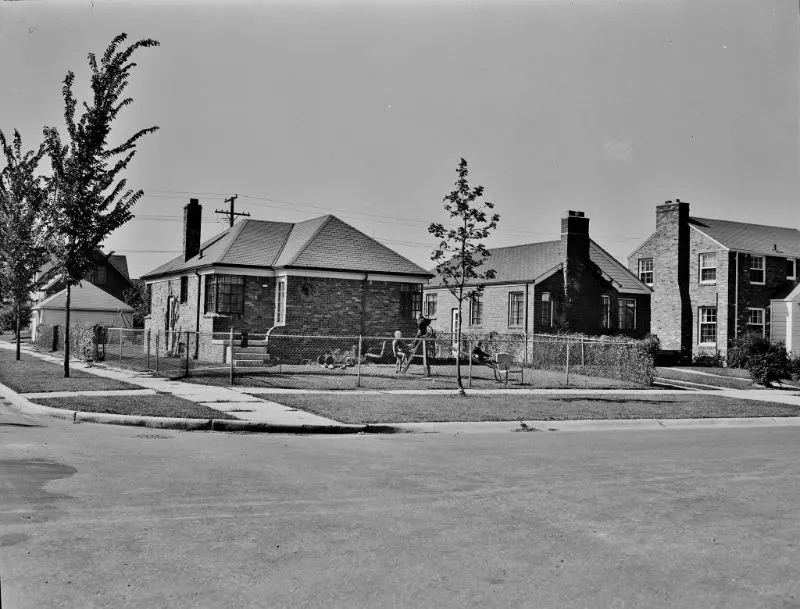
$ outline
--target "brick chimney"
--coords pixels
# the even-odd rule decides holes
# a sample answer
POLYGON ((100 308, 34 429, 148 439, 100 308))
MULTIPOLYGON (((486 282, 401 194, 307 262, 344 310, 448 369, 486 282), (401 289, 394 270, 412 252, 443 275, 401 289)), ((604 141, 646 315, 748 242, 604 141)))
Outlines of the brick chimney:
POLYGON ((184 262, 200 254, 201 234, 201 223, 202 207, 197 199, 191 198, 189 204, 184 206, 184 219, 183 244, 184 262))
POLYGON ((580 211, 568 210, 561 220, 561 247, 563 267, 564 287, 564 324, 566 328, 575 331, 595 331, 599 328, 602 308, 597 276, 593 277, 593 266, 590 259, 589 219, 580 211))
POLYGON ((693 335, 692 309, 689 294, 690 251, 689 236, 689 202, 667 200, 663 205, 656 206, 656 233, 653 245, 654 277, 653 288, 654 292, 651 303, 651 326, 653 333, 657 334, 665 351, 679 352, 684 357, 691 357, 693 335))

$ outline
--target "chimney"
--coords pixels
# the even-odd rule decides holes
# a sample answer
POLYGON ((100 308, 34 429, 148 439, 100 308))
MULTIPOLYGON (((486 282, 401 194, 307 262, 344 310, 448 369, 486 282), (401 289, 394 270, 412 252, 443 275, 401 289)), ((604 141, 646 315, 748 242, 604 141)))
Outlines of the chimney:
POLYGON ((201 234, 201 219, 202 207, 197 199, 192 198, 189 203, 184 208, 184 223, 183 242, 184 262, 200 254, 201 234))
POLYGON ((590 253, 589 220, 582 211, 568 210, 561 220, 561 244, 564 284, 564 326, 574 331, 590 331, 600 328, 601 300, 596 279, 593 275, 590 253))

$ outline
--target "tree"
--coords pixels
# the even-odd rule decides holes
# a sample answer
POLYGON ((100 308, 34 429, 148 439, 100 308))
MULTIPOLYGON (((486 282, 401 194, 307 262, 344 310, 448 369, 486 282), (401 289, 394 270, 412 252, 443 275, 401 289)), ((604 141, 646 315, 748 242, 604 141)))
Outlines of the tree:
POLYGON ((136 49, 158 46, 159 42, 149 39, 141 40, 123 49, 119 48, 128 36, 124 32, 113 39, 99 62, 93 53, 88 54, 91 77, 91 103, 83 102, 83 112, 77 120, 75 113, 77 102, 72 90, 75 76, 70 70, 64 79, 62 91, 65 104, 65 118, 68 141, 63 145, 58 130, 50 126, 44 129, 46 148, 53 168, 51 218, 54 229, 53 251, 66 286, 64 376, 69 377, 70 288, 80 282, 92 263, 92 254, 108 235, 132 218, 131 209, 143 194, 142 190, 126 189, 127 181, 120 177, 136 153, 136 142, 142 137, 157 130, 157 126, 141 129, 118 145, 110 145, 108 141, 112 125, 122 109, 131 104, 133 98, 123 96, 131 71, 136 64, 129 61, 136 49))
POLYGON ((122 300, 127 304, 133 308, 133 320, 134 328, 139 328, 144 327, 144 320, 146 316, 150 314, 150 302, 147 296, 147 290, 146 286, 140 287, 139 282, 144 283, 139 280, 133 280, 136 287, 131 287, 125 290, 122 295, 122 300))
POLYGON ((3 287, 13 313, 16 338, 16 359, 20 360, 21 327, 30 316, 29 302, 31 295, 40 285, 37 274, 42 265, 49 259, 46 214, 47 192, 43 177, 37 174, 37 168, 45 153, 43 143, 37 150, 23 151, 21 134, 15 130, 13 142, 9 145, 4 134, 0 130, 0 147, 5 158, 5 166, 0 175, 0 283, 3 287))
POLYGON ((457 169, 458 178, 455 184, 456 188, 443 198, 444 208, 456 222, 455 226, 448 228, 439 223, 431 223, 427 231, 440 241, 439 246, 433 251, 431 258, 436 264, 436 272, 445 286, 458 302, 458 321, 456 329, 456 360, 457 382, 460 396, 466 395, 462 383, 460 358, 461 354, 462 312, 464 301, 473 299, 484 291, 480 281, 494 278, 496 272, 492 269, 480 270, 490 253, 482 243, 496 227, 500 217, 496 212, 490 215, 487 211, 495 207, 490 201, 482 201, 484 186, 469 187, 467 161, 462 158, 457 169))

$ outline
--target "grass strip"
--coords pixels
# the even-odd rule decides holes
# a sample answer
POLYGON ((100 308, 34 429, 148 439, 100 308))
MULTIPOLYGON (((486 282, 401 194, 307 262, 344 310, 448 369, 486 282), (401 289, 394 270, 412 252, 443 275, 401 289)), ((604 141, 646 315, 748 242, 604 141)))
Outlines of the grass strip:
POLYGON ((26 393, 60 391, 86 391, 140 389, 139 386, 95 375, 75 369, 70 368, 70 378, 63 378, 63 365, 46 361, 23 351, 20 361, 15 360, 15 355, 13 351, 0 348, 0 382, 18 393, 26 393))
POLYGON ((111 396, 80 396, 65 398, 37 398, 33 400, 37 404, 74 411, 144 416, 190 418, 207 419, 236 419, 236 417, 212 408, 169 394, 158 394, 156 395, 134 396, 127 395, 111 396))
POLYGON ((269 397, 279 403, 345 423, 364 424, 415 422, 471 422, 517 420, 555 420, 628 419, 649 418, 660 419, 693 418, 778 417, 800 416, 800 407, 785 404, 748 400, 719 396, 712 393, 671 395, 667 396, 639 393, 628 395, 599 396, 583 395, 558 396, 536 395, 474 395, 463 398, 453 395, 432 396, 424 395, 392 395, 386 394, 364 395, 329 394, 323 395, 283 395, 269 397))

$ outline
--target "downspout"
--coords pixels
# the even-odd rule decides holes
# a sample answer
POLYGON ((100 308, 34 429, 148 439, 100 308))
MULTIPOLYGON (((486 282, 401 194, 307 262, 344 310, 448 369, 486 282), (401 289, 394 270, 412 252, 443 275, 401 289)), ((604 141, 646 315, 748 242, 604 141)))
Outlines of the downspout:
POLYGON ((195 350, 194 359, 197 360, 199 356, 199 345, 200 339, 199 335, 200 323, 201 290, 201 277, 196 269, 195 274, 197 278, 197 296, 196 319, 196 330, 195 350))
POLYGON ((527 336, 528 331, 529 321, 529 313, 528 309, 529 305, 529 283, 525 282, 525 303, 524 326, 524 331, 527 336))
POLYGON ((738 338, 738 326, 739 304, 738 294, 739 278, 739 253, 737 250, 735 253, 735 317, 734 322, 735 338, 738 338))
POLYGON ((365 271, 364 274, 364 278, 362 282, 361 307, 360 333, 362 336, 366 334, 366 312, 367 290, 367 284, 369 273, 365 271))

